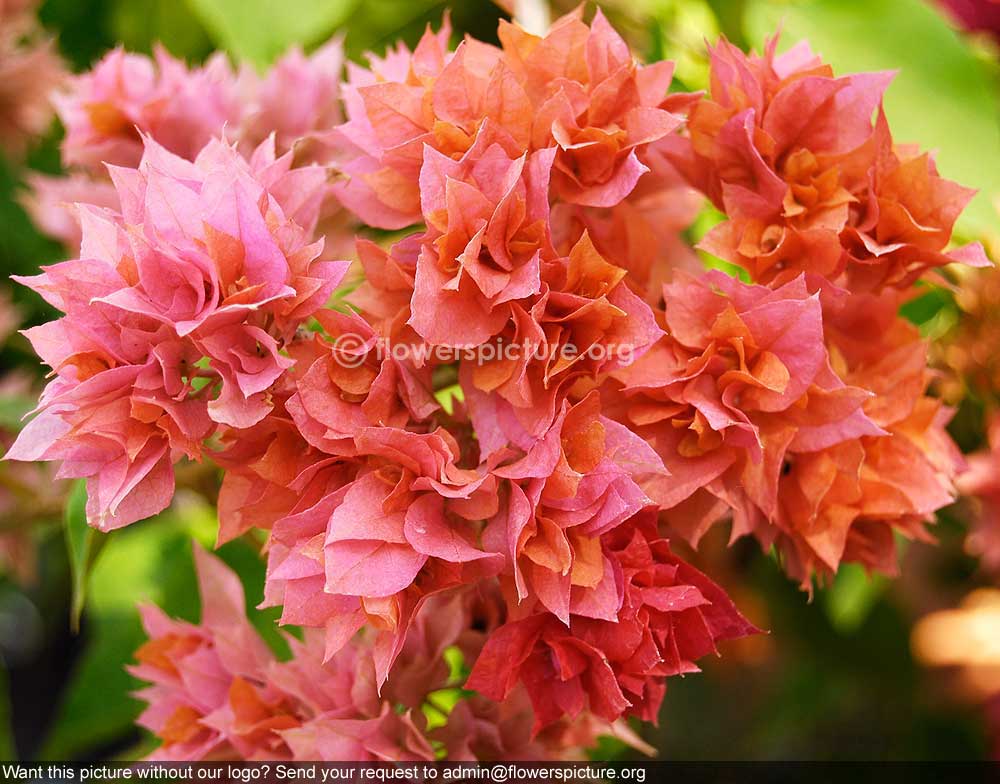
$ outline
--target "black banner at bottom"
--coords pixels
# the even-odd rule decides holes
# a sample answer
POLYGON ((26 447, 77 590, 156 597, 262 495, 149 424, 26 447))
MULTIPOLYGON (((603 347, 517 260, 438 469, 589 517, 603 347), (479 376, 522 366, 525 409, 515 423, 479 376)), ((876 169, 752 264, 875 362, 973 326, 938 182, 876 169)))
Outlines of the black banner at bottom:
POLYGON ((592 782, 676 782, 680 784, 755 784, 759 782, 847 782, 851 784, 904 782, 908 784, 959 780, 964 784, 1000 782, 1000 763, 954 762, 757 762, 733 763, 644 761, 624 762, 520 762, 498 763, 373 762, 344 763, 306 762, 220 762, 184 763, 0 763, 0 782, 39 782, 54 784, 93 784, 121 782, 232 784, 326 784, 354 783, 439 784, 446 782, 485 782, 491 784, 511 784, 523 782, 547 782, 581 784, 592 782))

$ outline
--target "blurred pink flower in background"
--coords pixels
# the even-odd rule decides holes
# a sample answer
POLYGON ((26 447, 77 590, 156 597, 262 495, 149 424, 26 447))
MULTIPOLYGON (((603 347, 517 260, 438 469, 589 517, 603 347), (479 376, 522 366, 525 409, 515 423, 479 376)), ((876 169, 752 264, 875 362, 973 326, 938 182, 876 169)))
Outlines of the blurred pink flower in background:
POLYGON ((34 2, 15 2, 0 0, 0 151, 14 158, 19 158, 34 141, 48 130, 54 115, 50 96, 68 76, 53 42, 47 39, 33 18, 34 2))

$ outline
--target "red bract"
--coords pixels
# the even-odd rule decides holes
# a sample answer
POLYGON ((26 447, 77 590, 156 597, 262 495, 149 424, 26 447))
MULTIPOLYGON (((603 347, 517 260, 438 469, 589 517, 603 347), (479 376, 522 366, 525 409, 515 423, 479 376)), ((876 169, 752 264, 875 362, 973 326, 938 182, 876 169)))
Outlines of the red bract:
POLYGON ((177 760, 201 760, 219 751, 247 758, 282 758, 288 754, 279 732, 300 722, 288 709, 286 696, 265 682, 264 675, 275 659, 245 617, 243 591, 238 577, 212 556, 195 549, 202 600, 202 623, 198 626, 169 619, 156 607, 148 606, 143 609, 143 624, 151 639, 135 653, 139 664, 131 669, 134 675, 153 684, 138 694, 150 704, 138 722, 155 733, 164 743, 156 757, 177 760))
POLYGON ((610 722, 625 714, 655 721, 664 693, 664 677, 698 671, 694 661, 716 650, 717 641, 744 636, 755 631, 716 584, 671 553, 667 542, 656 535, 654 514, 644 513, 601 538, 601 549, 614 571, 622 602, 614 617, 602 619, 573 614, 566 624, 545 611, 504 625, 489 637, 466 686, 502 701, 518 681, 525 683, 535 709, 536 730, 565 715, 574 716, 585 708, 610 722))
POLYGON ((431 601, 413 622, 413 630, 399 655, 390 681, 377 690, 371 634, 357 635, 332 657, 324 657, 322 638, 307 632, 303 641, 287 637, 292 658, 279 663, 245 618, 243 593, 238 577, 216 558, 196 549, 195 556, 202 602, 202 621, 197 625, 169 619, 155 607, 143 608, 143 623, 151 639, 137 651, 133 675, 152 684, 136 694, 149 704, 138 721, 163 742, 152 758, 172 761, 216 759, 361 761, 430 760, 442 757, 453 761, 533 759, 540 755, 576 758, 602 734, 614 734, 640 748, 644 744, 624 725, 612 724, 588 713, 558 722, 539 737, 531 738, 532 713, 523 694, 499 707, 478 699, 457 707, 444 728, 430 729, 425 718, 426 709, 435 707, 434 696, 455 683, 443 656, 448 649, 475 655, 481 647, 486 633, 469 629, 477 613, 496 604, 490 597, 466 592, 431 601))
POLYGON ((60 241, 75 253, 79 250, 82 239, 81 225, 74 205, 83 204, 114 210, 120 209, 118 194, 113 184, 108 181, 95 179, 86 174, 80 173, 67 176, 52 176, 36 173, 29 175, 27 182, 30 189, 22 198, 22 203, 37 227, 41 232, 60 241))
POLYGON ((579 11, 558 20, 544 38, 533 37, 515 25, 501 23, 499 34, 510 69, 516 74, 532 104, 531 143, 536 148, 556 147, 554 194, 561 201, 596 207, 614 207, 630 194, 643 174, 649 171, 642 159, 646 146, 661 139, 679 126, 681 119, 665 109, 669 104, 667 93, 673 74, 673 63, 665 62, 638 67, 625 41, 616 33, 598 9, 590 28, 581 21, 579 11))
POLYGON ((646 156, 651 169, 650 176, 643 177, 628 198, 611 208, 594 208, 562 203, 553 204, 551 218, 553 241, 560 255, 566 256, 585 232, 603 259, 626 271, 625 282, 651 305, 656 305, 661 298, 663 286, 676 268, 695 272, 701 271, 701 264, 696 254, 680 233, 694 222, 703 205, 703 197, 695 190, 687 186, 674 168, 651 149, 646 156))
POLYGON ((340 78, 345 58, 340 39, 333 39, 308 57, 296 46, 277 61, 265 77, 261 79, 247 66, 240 75, 240 91, 250 99, 242 108, 242 122, 237 134, 243 142, 253 148, 273 133, 281 152, 287 151, 343 120, 340 102, 340 78))
MULTIPOLYGON (((308 634, 305 641, 289 640, 293 659, 279 663, 246 619, 239 578, 213 557, 195 550, 203 605, 200 626, 168 619, 155 607, 144 608, 144 624, 151 639, 135 653, 139 664, 130 669, 135 676, 154 684, 138 693, 150 705, 138 720, 162 740, 162 746, 152 758, 177 761, 233 757, 251 760, 279 759, 344 760, 433 759, 433 753, 409 713, 400 716, 375 693, 370 656, 366 656, 364 642, 353 646, 325 665, 322 660, 322 640, 308 634)), ((427 681, 416 708, 435 684, 427 681)), ((406 666, 422 664, 411 659, 406 666)))
POLYGON ((365 223, 382 228, 402 228, 420 221, 418 176, 424 143, 434 138, 429 96, 434 81, 451 55, 448 45, 451 29, 447 19, 437 34, 428 29, 411 55, 402 43, 381 58, 369 54, 370 70, 349 64, 347 82, 342 86, 347 122, 330 131, 327 140, 346 178, 335 186, 335 192, 342 203, 365 223))
MULTIPOLYGON (((263 79, 248 65, 234 72, 226 58, 216 53, 203 67, 189 67, 157 46, 153 58, 117 50, 108 53, 90 72, 72 79, 53 100, 67 131, 61 146, 62 163, 69 171, 68 176, 52 177, 33 176, 25 202, 41 229, 74 250, 80 243, 69 201, 119 208, 107 174, 106 165, 136 167, 142 158, 145 136, 179 157, 193 162, 210 140, 223 138, 235 144, 248 160, 259 157, 261 144, 284 154, 295 148, 295 167, 327 162, 326 147, 316 139, 341 119, 339 84, 343 55, 340 42, 334 39, 307 58, 297 48, 288 52, 263 79)), ((325 237, 329 251, 346 247, 352 230, 326 185, 315 193, 315 186, 301 182, 292 186, 319 211, 317 237, 325 237)), ((282 165, 292 168, 290 157, 282 165)))
POLYGON ((585 233, 565 258, 556 259, 543 265, 543 290, 529 303, 519 303, 512 308, 512 319, 493 344, 461 364, 460 375, 481 446, 488 453, 508 442, 524 447, 539 439, 553 422, 561 402, 575 383, 592 383, 603 375, 636 361, 662 334, 651 309, 624 283, 625 271, 605 261, 585 233))
POLYGON ((954 501, 954 480, 964 467, 964 461, 945 429, 953 411, 926 393, 932 375, 927 367, 927 346, 914 326, 897 315, 899 297, 889 291, 880 297, 854 296, 828 321, 828 339, 837 372, 848 382, 872 393, 862 406, 867 417, 885 431, 885 435, 851 439, 821 450, 793 457, 779 482, 780 520, 788 573, 807 583, 812 569, 821 574, 834 574, 841 561, 859 562, 870 570, 896 574, 895 536, 928 539, 924 524, 933 522, 935 512, 954 501))
POLYGON ((542 255, 552 258, 548 237, 548 187, 553 155, 551 150, 509 158, 502 137, 492 143, 490 126, 485 126, 474 146, 457 162, 428 149, 420 175, 422 209, 429 226, 416 265, 410 324, 429 343, 460 346, 479 345, 501 330, 511 318, 510 302, 537 295, 541 288, 540 270, 542 255))
POLYGON ((448 25, 435 35, 428 31, 412 54, 400 48, 382 59, 371 57, 371 70, 350 67, 345 96, 349 121, 329 135, 346 178, 337 191, 344 203, 367 223, 386 228, 400 228, 419 221, 424 190, 417 182, 426 147, 455 159, 468 151, 487 122, 501 130, 518 153, 549 149, 555 154, 554 193, 561 201, 610 208, 629 195, 649 166, 642 162, 648 147, 674 130, 682 121, 668 110, 672 103, 667 94, 673 71, 671 62, 638 67, 628 48, 599 11, 589 28, 576 12, 558 21, 543 39, 529 35, 515 25, 500 24, 501 50, 467 38, 454 53, 447 50, 448 25))
POLYGON ((296 352, 300 359, 294 394, 286 404, 301 434, 316 448, 331 454, 354 454, 353 440, 364 428, 381 426, 404 428, 412 421, 423 421, 439 407, 431 394, 432 383, 428 367, 415 367, 412 362, 382 353, 386 347, 369 324, 357 315, 322 310, 316 317, 326 334, 325 338, 316 337, 309 349, 314 356, 302 356, 305 350, 300 344, 296 352))

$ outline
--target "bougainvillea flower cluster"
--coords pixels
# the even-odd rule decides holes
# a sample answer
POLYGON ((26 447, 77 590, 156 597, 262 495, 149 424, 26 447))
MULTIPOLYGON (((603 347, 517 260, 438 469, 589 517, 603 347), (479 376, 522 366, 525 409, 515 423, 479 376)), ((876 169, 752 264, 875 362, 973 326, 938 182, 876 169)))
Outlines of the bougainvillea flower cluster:
POLYGON ((945 252, 955 220, 975 192, 940 177, 932 156, 908 145, 894 145, 880 102, 893 74, 877 73, 837 77, 803 42, 781 56, 776 53, 777 38, 769 41, 764 56, 748 56, 725 40, 710 50, 712 92, 690 107, 687 140, 671 140, 669 156, 727 217, 703 240, 705 249, 746 269, 754 280, 774 285, 805 271, 858 292, 907 286, 927 271, 956 260, 982 266, 989 264, 979 243, 945 252))
POLYGON ((54 194, 78 194, 79 257, 22 280, 66 315, 26 333, 54 376, 8 458, 61 461, 60 476, 87 478, 89 521, 105 531, 154 515, 171 503, 176 463, 204 459, 222 468, 218 542, 265 531, 263 607, 280 607, 281 623, 307 629, 280 663, 247 625, 239 582, 208 554, 196 554, 205 608, 200 626, 172 621, 150 608, 135 674, 150 683, 142 723, 160 738, 167 759, 493 759, 573 757, 608 732, 642 747, 623 719, 657 720, 669 676, 689 674, 724 641, 757 632, 718 585, 677 554, 720 522, 776 551, 788 574, 808 590, 849 561, 892 574, 897 536, 923 538, 936 510, 949 503, 961 458, 944 430, 951 411, 930 395, 926 344, 898 312, 915 280, 950 262, 986 263, 981 246, 950 247, 951 228, 972 192, 940 177, 931 156, 893 142, 881 105, 887 74, 838 77, 803 45, 749 57, 725 41, 712 48, 709 95, 671 92, 672 64, 640 65, 599 10, 589 25, 577 10, 539 37, 503 21, 496 46, 467 38, 453 48, 449 24, 360 64, 344 63, 337 40, 307 56, 295 50, 261 76, 219 58, 192 69, 159 51, 152 60, 115 50, 58 98, 70 181, 36 183, 35 210, 55 234, 75 240, 54 194), (704 270, 680 236, 706 196, 726 215, 701 245, 745 270, 748 280, 704 270), (359 237, 352 262, 330 260, 352 222, 401 234, 359 237), (440 691, 459 687, 461 699, 442 708, 440 691), (467 673, 447 667, 458 651, 467 673))
POLYGON ((281 350, 296 328, 326 302, 347 264, 317 260, 323 244, 310 241, 322 196, 324 173, 317 167, 290 169, 290 155, 275 159, 273 145, 261 144, 248 162, 221 140, 209 142, 193 163, 176 157, 145 136, 145 151, 138 168, 111 167, 121 212, 78 205, 82 234, 81 258, 48 267, 37 277, 21 279, 67 315, 25 332, 37 352, 57 374, 42 396, 39 415, 25 428, 7 457, 18 459, 61 459, 60 476, 88 478, 88 519, 106 531, 158 513, 169 504, 174 488, 172 465, 181 458, 200 459, 205 442, 219 425, 249 428, 271 411, 269 389, 293 363, 281 350))

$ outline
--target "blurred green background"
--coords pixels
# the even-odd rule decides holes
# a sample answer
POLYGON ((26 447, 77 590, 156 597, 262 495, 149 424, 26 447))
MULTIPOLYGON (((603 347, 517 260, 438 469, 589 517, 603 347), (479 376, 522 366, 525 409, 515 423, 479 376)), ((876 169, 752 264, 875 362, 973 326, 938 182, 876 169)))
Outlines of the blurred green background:
MULTIPOLYGON (((940 673, 920 668, 909 651, 913 620, 935 609, 952 606, 971 589, 991 582, 962 550, 967 509, 960 503, 941 516, 938 546, 912 545, 905 553, 901 580, 871 579, 850 567, 810 602, 755 545, 710 541, 692 560, 706 563, 752 620, 771 634, 723 649, 724 658, 707 663, 707 674, 672 680, 659 726, 644 732, 667 759, 976 759, 989 752, 978 708, 960 701, 940 673)), ((2 521, 1 530, 29 524, 39 553, 37 574, 25 585, 6 577, 0 583, 0 649, 6 682, 0 690, 0 758, 101 759, 142 755, 151 742, 132 726, 141 704, 127 696, 139 685, 122 669, 143 639, 135 603, 152 600, 179 617, 197 618, 190 538, 211 545, 216 525, 210 497, 186 490, 167 514, 102 539, 83 531, 78 497, 70 500, 66 513, 70 559, 59 515, 35 509, 28 522, 15 516, 2 521), (72 580, 86 582, 86 602, 78 635, 69 629, 72 580), (74 577, 69 561, 93 566, 74 577)), ((942 9, 923 0, 621 0, 600 4, 642 57, 677 60, 677 89, 703 89, 708 78, 704 43, 723 33, 742 46, 758 48, 781 24, 784 46, 804 37, 841 72, 880 69, 899 70, 886 101, 895 137, 936 150, 943 175, 981 190, 959 224, 959 234, 998 247, 994 198, 1000 194, 997 43, 991 31, 963 32, 942 9)), ((401 37, 412 45, 428 22, 437 25, 447 8, 456 32, 495 42, 496 21, 510 11, 484 0, 88 0, 46 0, 39 16, 73 70, 83 70, 116 44, 145 53, 159 40, 174 54, 197 62, 219 47, 262 68, 294 42, 313 47, 334 34, 344 35, 348 55, 356 59, 401 37)), ((60 259, 63 249, 35 232, 16 199, 27 169, 58 172, 57 128, 18 165, 0 160, 0 265, 6 277, 60 259)), ((264 567, 251 541, 236 541, 220 553, 243 576, 251 605, 260 600, 264 567)), ((14 336, 0 353, 3 372, 41 373, 26 341, 14 336)), ((950 299, 932 293, 909 313, 932 334, 950 299)), ((37 323, 51 316, 38 298, 21 288, 11 287, 23 324, 37 323)), ((30 392, 3 394, 0 427, 13 429, 30 404, 30 392)), ((250 613, 273 642, 274 614, 250 613)), ((553 18, 571 8, 559 3, 549 10, 553 18)), ((610 744, 600 754, 628 753, 610 744)), ((49 485, 46 493, 70 492, 49 485)))

